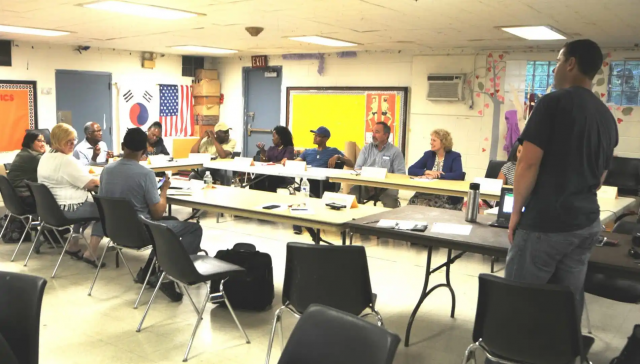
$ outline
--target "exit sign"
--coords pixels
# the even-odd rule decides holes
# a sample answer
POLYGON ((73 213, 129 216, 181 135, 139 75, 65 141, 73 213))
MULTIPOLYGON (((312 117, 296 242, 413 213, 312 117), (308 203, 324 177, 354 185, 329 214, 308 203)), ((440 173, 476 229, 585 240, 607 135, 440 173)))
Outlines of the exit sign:
POLYGON ((266 68, 267 66, 267 56, 265 55, 261 55, 263 56, 252 56, 251 58, 252 64, 252 68, 266 68))

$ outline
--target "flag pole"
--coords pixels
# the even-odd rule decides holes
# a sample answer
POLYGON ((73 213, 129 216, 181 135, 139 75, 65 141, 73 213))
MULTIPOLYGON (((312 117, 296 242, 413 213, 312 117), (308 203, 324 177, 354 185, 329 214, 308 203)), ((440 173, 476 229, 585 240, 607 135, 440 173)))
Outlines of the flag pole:
POLYGON ((120 89, 118 83, 114 82, 113 84, 116 91, 115 115, 114 136, 114 149, 117 153, 115 154, 119 154, 122 152, 121 147, 121 143, 120 132, 121 134, 120 125, 120 89))

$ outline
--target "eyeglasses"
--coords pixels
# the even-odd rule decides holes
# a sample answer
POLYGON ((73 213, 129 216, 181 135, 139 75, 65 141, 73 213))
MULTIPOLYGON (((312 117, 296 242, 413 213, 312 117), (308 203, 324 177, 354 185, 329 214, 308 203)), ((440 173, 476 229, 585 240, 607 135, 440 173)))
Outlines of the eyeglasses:
POLYGON ((47 142, 43 139, 36 139, 36 142, 44 143, 47 142))
POLYGON ((67 145, 72 145, 76 144, 77 140, 78 139, 70 139, 72 140, 68 140, 64 143, 67 145))

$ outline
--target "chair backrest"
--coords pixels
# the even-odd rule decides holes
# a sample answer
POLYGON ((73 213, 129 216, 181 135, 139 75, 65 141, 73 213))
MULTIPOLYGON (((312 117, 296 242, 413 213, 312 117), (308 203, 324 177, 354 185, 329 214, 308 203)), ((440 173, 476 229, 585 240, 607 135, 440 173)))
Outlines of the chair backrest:
POLYGON ((285 303, 289 302, 298 312, 303 313, 311 304, 318 303, 357 315, 373 303, 373 298, 365 249, 363 246, 326 246, 297 243, 288 243, 282 301, 285 303))
POLYGON ((27 181, 24 183, 26 183, 32 194, 35 200, 37 213, 42 221, 46 224, 55 227, 65 227, 71 225, 71 222, 66 217, 62 211, 55 198, 47 186, 43 184, 27 181))
POLYGON ((100 216, 104 234, 116 244, 125 247, 135 249, 139 249, 153 245, 148 232, 144 225, 138 218, 138 214, 130 200, 123 198, 108 197, 95 195, 93 198, 98 208, 100 216))
POLYGON ((4 163, 4 165, 3 166, 5 170, 5 174, 3 175, 6 175, 6 172, 10 171, 12 164, 13 163, 4 163))
POLYGON ((612 163, 611 167, 608 172, 603 185, 619 187, 620 194, 637 195, 640 193, 638 187, 640 184, 640 160, 636 158, 614 157, 612 163))
POLYGON ((5 176, 0 175, 0 194, 2 197, 3 202, 8 211, 12 214, 22 216, 26 215, 29 213, 19 197, 19 196, 8 178, 5 176))
POLYGON ((241 152, 239 151, 234 151, 232 154, 231 158, 234 159, 237 157, 241 157, 241 152))
POLYGON ((494 160, 490 160, 485 174, 485 178, 490 178, 495 179, 498 177, 501 170, 503 166, 507 163, 506 161, 494 160))
POLYGON ((612 230, 612 233, 614 233, 626 235, 633 235, 636 230, 640 231, 640 224, 637 223, 639 222, 621 220, 615 224, 612 230))
POLYGON ((191 284, 198 281, 201 276, 195 267, 188 253, 177 235, 165 225, 153 222, 143 217, 138 217, 149 230, 155 249, 157 260, 162 269, 170 276, 184 283, 191 284))
POLYGON ((42 277, 10 272, 0 272, 0 333, 8 344, 20 364, 37 364, 39 359, 39 344, 40 316, 43 296, 47 281, 42 277))
POLYGON ((583 354, 579 318, 576 307, 575 296, 568 287, 555 285, 522 283, 487 274, 480 274, 479 279, 479 293, 473 337, 474 343, 481 339, 484 345, 492 355, 515 362, 555 364, 574 362, 575 358, 581 356, 584 363, 586 358, 583 354))
POLYGON ((315 304, 310 306, 297 323, 283 351, 278 364, 322 364, 326 363, 339 364, 365 363, 370 364, 392 364, 400 340, 399 336, 353 315, 325 306, 315 304))

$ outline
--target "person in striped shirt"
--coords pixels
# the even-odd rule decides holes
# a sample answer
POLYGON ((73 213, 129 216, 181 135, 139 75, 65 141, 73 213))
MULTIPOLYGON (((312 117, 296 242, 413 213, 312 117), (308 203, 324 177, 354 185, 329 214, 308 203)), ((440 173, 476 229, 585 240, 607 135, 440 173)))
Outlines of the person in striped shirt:
POLYGON ((515 155, 511 156, 507 162, 502 168, 497 179, 501 179, 503 181, 503 185, 512 186, 514 185, 514 179, 516 168, 517 161, 522 151, 522 147, 523 146, 519 145, 515 154, 515 155))

